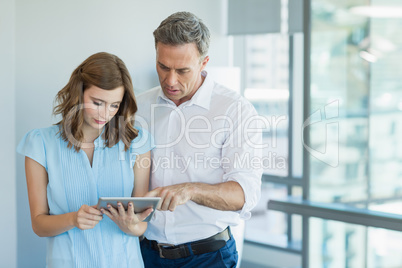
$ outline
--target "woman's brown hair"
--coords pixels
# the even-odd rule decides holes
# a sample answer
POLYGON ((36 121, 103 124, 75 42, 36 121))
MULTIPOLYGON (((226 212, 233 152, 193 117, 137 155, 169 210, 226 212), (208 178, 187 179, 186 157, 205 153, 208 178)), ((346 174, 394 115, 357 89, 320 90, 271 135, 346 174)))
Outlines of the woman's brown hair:
POLYGON ((112 147, 121 140, 125 145, 125 151, 129 148, 132 140, 138 135, 138 131, 134 127, 134 116, 137 110, 137 106, 133 90, 131 77, 123 61, 115 55, 104 52, 100 52, 89 57, 74 70, 67 85, 56 95, 55 102, 59 104, 53 108, 54 115, 61 114, 62 120, 56 124, 60 126, 60 134, 64 141, 68 141, 68 149, 73 147, 77 152, 80 150, 83 139, 82 127, 84 123, 83 106, 83 94, 86 89, 92 86, 95 86, 105 90, 112 90, 120 86, 124 86, 124 95, 117 113, 105 126, 103 137, 105 141, 105 146, 112 147))

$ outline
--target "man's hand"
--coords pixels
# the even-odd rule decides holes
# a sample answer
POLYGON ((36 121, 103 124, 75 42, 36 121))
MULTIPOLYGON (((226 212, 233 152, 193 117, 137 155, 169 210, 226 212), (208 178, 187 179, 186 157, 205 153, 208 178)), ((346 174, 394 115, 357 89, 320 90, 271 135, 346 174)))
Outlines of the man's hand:
POLYGON ((159 210, 165 211, 169 210, 170 211, 174 211, 177 206, 182 205, 191 200, 195 187, 193 183, 184 183, 163 187, 159 187, 147 193, 144 197, 162 197, 157 208, 159 210))

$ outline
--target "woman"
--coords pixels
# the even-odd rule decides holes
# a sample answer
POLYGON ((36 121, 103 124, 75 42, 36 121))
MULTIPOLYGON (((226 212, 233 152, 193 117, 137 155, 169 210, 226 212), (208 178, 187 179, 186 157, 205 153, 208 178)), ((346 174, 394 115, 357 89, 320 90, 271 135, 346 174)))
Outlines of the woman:
POLYGON ((138 237, 143 234, 147 226, 143 221, 153 210, 149 209, 136 215, 132 203, 125 212, 120 203, 120 208, 95 209, 99 197, 124 196, 143 196, 148 190, 150 166, 139 163, 149 163, 152 146, 152 138, 147 131, 133 128, 134 115, 137 110, 131 78, 125 64, 117 56, 106 53, 98 53, 91 56, 75 69, 67 85, 56 96, 57 105, 54 109, 54 114, 61 114, 62 120, 49 128, 35 129, 26 134, 18 146, 17 151, 25 156, 25 166, 31 216, 33 230, 38 236, 48 237, 47 250, 47 267, 143 267, 139 246, 138 237))

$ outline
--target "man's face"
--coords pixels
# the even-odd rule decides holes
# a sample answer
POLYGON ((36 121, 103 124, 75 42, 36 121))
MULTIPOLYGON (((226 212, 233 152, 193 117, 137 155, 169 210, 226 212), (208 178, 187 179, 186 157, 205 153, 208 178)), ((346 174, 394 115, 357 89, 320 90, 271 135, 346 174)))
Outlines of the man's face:
POLYGON ((203 80, 201 73, 209 60, 208 56, 201 60, 196 44, 192 43, 183 45, 175 46, 158 43, 156 49, 156 67, 159 78, 160 84, 165 95, 178 106, 191 98, 202 84, 203 80))

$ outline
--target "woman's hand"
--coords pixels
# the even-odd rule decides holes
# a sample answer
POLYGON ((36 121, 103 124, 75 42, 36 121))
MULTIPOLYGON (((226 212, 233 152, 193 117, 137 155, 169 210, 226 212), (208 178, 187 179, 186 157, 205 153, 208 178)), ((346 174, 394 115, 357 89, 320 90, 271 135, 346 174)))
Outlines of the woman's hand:
POLYGON ((80 209, 76 212, 73 214, 74 219, 73 217, 74 226, 82 230, 91 229, 95 227, 103 217, 101 212, 94 206, 82 205, 80 209))
POLYGON ((132 202, 129 202, 128 205, 127 212, 119 201, 117 204, 117 210, 108 203, 108 209, 101 208, 101 212, 108 216, 111 220, 115 222, 122 231, 128 234, 137 236, 141 235, 145 231, 144 224, 146 229, 146 223, 143 222, 144 219, 150 215, 153 210, 154 209, 150 208, 140 213, 136 214, 134 212, 134 206, 132 202))

